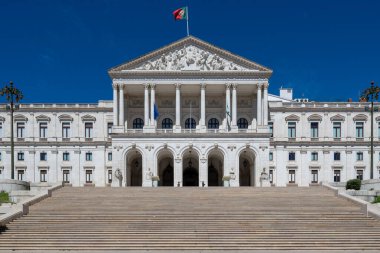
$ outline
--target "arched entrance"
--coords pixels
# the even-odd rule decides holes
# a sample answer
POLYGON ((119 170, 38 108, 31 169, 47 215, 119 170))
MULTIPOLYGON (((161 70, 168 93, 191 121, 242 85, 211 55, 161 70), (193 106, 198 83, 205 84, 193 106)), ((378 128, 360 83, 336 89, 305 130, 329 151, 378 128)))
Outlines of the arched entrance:
POLYGON ((158 169, 158 173, 160 180, 158 185, 161 186, 174 186, 174 177, 173 160, 173 156, 171 152, 167 149, 166 149, 159 152, 157 160, 158 169))
POLYGON ((140 152, 136 150, 132 150, 127 153, 127 157, 126 176, 127 177, 126 184, 128 186, 142 186, 142 156, 140 152))
POLYGON ((223 186, 223 180, 222 182, 224 167, 224 159, 223 154, 220 150, 216 149, 215 149, 210 152, 210 153, 208 157, 208 186, 223 186))
POLYGON ((239 160, 239 185, 242 186, 254 186, 255 184, 255 175, 254 171, 255 165, 255 155, 253 151, 249 149, 245 149, 240 153, 239 160))
POLYGON ((184 153, 183 160, 183 174, 182 185, 185 186, 199 186, 199 158, 197 154, 191 149, 184 153))

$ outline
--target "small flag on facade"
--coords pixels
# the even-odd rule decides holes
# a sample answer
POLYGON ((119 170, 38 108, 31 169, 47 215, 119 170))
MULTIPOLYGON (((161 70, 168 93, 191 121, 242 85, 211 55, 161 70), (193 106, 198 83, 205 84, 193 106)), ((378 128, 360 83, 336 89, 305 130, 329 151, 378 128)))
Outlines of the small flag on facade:
POLYGON ((154 120, 156 120, 157 119, 159 115, 158 108, 155 102, 154 107, 154 120))
POLYGON ((181 8, 180 8, 174 11, 173 14, 175 20, 180 20, 187 19, 188 14, 187 7, 183 7, 181 8))

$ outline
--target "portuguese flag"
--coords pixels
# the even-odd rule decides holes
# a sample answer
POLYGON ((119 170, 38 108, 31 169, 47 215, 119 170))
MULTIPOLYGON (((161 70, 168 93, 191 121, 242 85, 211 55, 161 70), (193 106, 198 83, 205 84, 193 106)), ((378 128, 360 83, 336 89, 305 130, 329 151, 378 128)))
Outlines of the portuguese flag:
POLYGON ((174 11, 173 14, 175 20, 180 20, 187 19, 188 14, 187 7, 183 7, 181 8, 180 8, 174 11))

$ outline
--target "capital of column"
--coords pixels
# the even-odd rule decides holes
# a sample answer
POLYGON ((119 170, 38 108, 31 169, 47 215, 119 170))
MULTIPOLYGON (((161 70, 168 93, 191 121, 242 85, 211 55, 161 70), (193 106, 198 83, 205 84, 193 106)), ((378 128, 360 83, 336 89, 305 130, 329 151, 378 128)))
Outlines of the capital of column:
POLYGON ((181 85, 181 83, 176 83, 174 84, 176 88, 176 89, 180 89, 181 85))
POLYGON ((231 84, 233 89, 236 89, 238 85, 237 83, 233 83, 231 84))
POLYGON ((145 89, 149 89, 150 85, 151 84, 145 83, 143 85, 145 89))
POLYGON ((206 88, 206 84, 205 83, 201 83, 200 85, 201 89, 205 89, 206 88))
POLYGON ((125 88, 125 84, 120 84, 118 85, 120 90, 124 90, 125 88))
POLYGON ((264 89, 268 89, 269 84, 267 83, 265 83, 262 85, 264 89))
POLYGON ((226 88, 226 89, 230 89, 232 85, 232 83, 227 83, 225 84, 226 88))
POLYGON ((118 83, 112 83, 113 90, 114 89, 118 89, 118 88, 120 84, 118 83))
POLYGON ((257 85, 256 83, 257 89, 261 89, 263 85, 262 83, 258 83, 257 85))
POLYGON ((156 84, 150 84, 150 88, 154 90, 156 86, 156 84))

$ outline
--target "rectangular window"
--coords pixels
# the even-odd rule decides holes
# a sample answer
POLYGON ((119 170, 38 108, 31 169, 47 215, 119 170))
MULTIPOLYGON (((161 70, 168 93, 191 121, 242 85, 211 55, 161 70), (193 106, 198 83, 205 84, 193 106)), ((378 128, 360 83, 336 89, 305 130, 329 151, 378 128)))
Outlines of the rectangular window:
POLYGON ((63 182, 66 183, 70 183, 70 170, 63 170, 63 182))
POLYGON ((288 160, 291 161, 295 161, 295 152, 289 152, 288 156, 288 160))
POLYGON ((86 170, 86 183, 92 183, 92 170, 86 170))
POLYGON ((3 125, 1 121, 0 123, 0 138, 4 137, 3 136, 3 125))
POLYGON ((273 122, 268 122, 269 127, 269 131, 271 135, 269 136, 272 137, 273 137, 273 122))
POLYGON ((40 161, 47 161, 47 153, 45 152, 41 152, 40 155, 40 161))
POLYGON ((0 162, 2 159, 2 153, 0 151, 0 162))
POLYGON ((378 137, 380 140, 380 122, 378 122, 378 137))
POLYGON ((311 138, 318 138, 318 122, 311 122, 310 124, 311 138))
POLYGON ((62 125, 62 138, 70 138, 70 123, 68 122, 63 122, 62 125))
POLYGON ((296 182, 295 175, 295 170, 289 170, 289 183, 295 183, 296 182))
POLYGON ((110 136, 112 132, 113 123, 107 123, 107 135, 110 136))
POLYGON ((360 180, 363 180, 363 170, 357 170, 357 173, 356 178, 360 180))
POLYGON ((107 175, 107 180, 108 184, 111 184, 112 182, 112 170, 108 170, 107 175))
POLYGON ((334 152, 334 161, 340 161, 341 160, 340 156, 340 152, 334 152))
POLYGON ((342 138, 341 137, 341 122, 333 122, 333 138, 338 139, 342 138))
POLYGON ((70 156, 69 152, 64 152, 63 155, 63 161, 69 161, 70 160, 70 156))
POLYGON ((24 153, 23 152, 19 152, 17 155, 17 160, 20 161, 24 161, 24 153))
POLYGON ((40 182, 47 182, 47 170, 40 170, 40 182))
POLYGON ((269 172, 269 180, 272 185, 273 183, 273 169, 270 169, 269 172))
POLYGON ((356 155, 356 160, 359 161, 363 161, 363 152, 357 152, 356 155))
POLYGON ((47 138, 47 122, 41 122, 39 125, 40 134, 39 137, 42 138, 47 138))
POLYGON ((112 161, 112 152, 109 152, 108 155, 108 161, 112 161))
POLYGON ((85 138, 93 138, 93 123, 85 123, 85 138))
POLYGON ((23 181, 24 179, 24 170, 17 170, 17 177, 19 181, 23 181))
POLYGON ((340 182, 341 172, 340 170, 334 170, 334 182, 340 182))
POLYGON ((318 153, 316 152, 312 152, 311 155, 311 161, 318 161, 318 153))
POLYGON ((318 183, 318 170, 312 170, 311 173, 312 176, 311 183, 318 183))
POLYGON ((269 161, 273 161, 273 152, 269 152, 269 161))
POLYGON ((364 133, 363 131, 364 127, 364 123, 362 122, 356 122, 356 138, 364 138, 364 133))
POLYGON ((296 122, 288 122, 288 138, 296 138, 296 122))
POLYGON ((17 138, 24 138, 25 132, 25 122, 18 122, 17 125, 17 138))
POLYGON ((92 153, 91 152, 87 152, 85 155, 86 162, 87 161, 92 161, 92 153))

